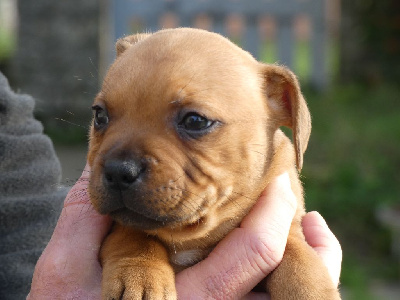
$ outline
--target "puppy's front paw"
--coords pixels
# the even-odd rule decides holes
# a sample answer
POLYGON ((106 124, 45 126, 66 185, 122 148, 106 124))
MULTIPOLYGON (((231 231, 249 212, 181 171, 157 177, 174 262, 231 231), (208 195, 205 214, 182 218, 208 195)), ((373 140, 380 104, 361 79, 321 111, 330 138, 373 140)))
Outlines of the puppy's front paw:
POLYGON ((170 266, 161 264, 149 266, 145 266, 142 264, 137 265, 127 264, 126 265, 112 268, 103 268, 102 291, 102 299, 107 300, 131 299, 136 300, 148 299, 149 300, 155 299, 160 300, 162 299, 169 300, 177 299, 175 287, 175 276, 170 266))

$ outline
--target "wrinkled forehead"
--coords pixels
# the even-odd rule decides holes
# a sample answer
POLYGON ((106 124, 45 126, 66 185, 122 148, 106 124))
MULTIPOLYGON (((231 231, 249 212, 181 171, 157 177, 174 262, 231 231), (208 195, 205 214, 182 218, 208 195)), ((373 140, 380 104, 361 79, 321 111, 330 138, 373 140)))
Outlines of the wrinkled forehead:
POLYGON ((196 96, 200 98, 212 98, 217 99, 226 97, 227 93, 240 97, 252 91, 258 90, 261 84, 257 71, 257 63, 249 54, 222 37, 212 34, 176 34, 165 32, 155 34, 134 45, 120 56, 111 67, 105 79, 102 90, 109 101, 127 101, 134 99, 154 99, 168 101, 180 100, 180 97, 196 96))

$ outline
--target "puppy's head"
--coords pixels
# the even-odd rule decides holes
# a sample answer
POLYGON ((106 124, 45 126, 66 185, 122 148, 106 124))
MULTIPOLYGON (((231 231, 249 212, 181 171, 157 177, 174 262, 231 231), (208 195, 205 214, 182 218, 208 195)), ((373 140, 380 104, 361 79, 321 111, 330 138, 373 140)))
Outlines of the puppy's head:
POLYGON ((303 153, 307 145, 310 128, 309 114, 295 78, 291 72, 280 66, 264 65, 257 62, 250 55, 219 35, 196 29, 175 29, 127 37, 117 43, 118 56, 105 78, 102 88, 93 104, 94 116, 90 136, 88 160, 92 170, 89 190, 93 204, 100 213, 108 214, 121 223, 143 229, 172 228, 190 226, 195 223, 217 226, 228 214, 232 217, 236 209, 247 210, 265 186, 264 180, 274 154, 273 135, 283 125, 293 128, 298 168, 301 167, 303 153))

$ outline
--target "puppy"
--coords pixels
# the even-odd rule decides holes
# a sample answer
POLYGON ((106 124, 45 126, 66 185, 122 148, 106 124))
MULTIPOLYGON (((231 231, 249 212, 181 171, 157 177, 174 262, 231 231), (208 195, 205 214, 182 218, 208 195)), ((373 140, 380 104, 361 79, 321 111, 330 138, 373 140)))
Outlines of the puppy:
POLYGON ((106 75, 102 88, 93 105, 94 117, 91 129, 88 159, 92 171, 89 188, 91 200, 98 212, 110 215, 116 222, 101 248, 101 260, 103 268, 102 291, 104 299, 176 299, 174 274, 205 258, 220 240, 241 223, 268 183, 276 176, 284 172, 289 173, 293 190, 299 202, 297 212, 292 224, 283 260, 278 267, 266 280, 266 288, 274 299, 340 299, 325 267, 314 251, 305 241, 300 224, 304 211, 302 187, 297 174, 301 168, 311 129, 310 115, 295 76, 284 67, 259 63, 249 54, 219 35, 196 29, 182 28, 129 36, 116 42, 117 58, 106 75), (293 145, 278 127, 289 126, 293 133, 293 145))

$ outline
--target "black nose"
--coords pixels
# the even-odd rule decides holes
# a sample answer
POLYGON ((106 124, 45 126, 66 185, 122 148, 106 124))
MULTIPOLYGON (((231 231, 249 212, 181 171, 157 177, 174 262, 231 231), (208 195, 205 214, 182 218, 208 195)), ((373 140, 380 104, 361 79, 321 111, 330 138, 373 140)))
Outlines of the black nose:
POLYGON ((110 160, 105 162, 104 167, 104 175, 105 183, 109 188, 121 190, 125 190, 131 187, 140 177, 144 173, 145 167, 142 163, 131 160, 110 160))

